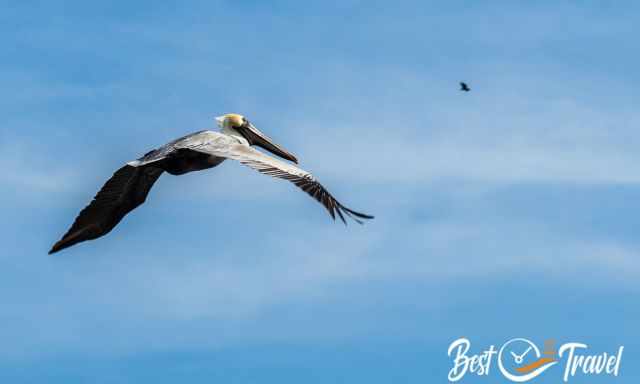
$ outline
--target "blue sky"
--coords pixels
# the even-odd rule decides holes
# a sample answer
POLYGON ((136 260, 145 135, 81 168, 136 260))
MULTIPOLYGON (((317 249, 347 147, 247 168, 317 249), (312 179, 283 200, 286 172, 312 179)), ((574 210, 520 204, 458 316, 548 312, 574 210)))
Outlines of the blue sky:
MULTIPOLYGON (((62 2, 0 2, 0 115, 1 209, 0 300, 0 378, 3 382, 36 383, 224 382, 235 383, 445 382, 452 361, 445 355, 450 342, 465 335, 479 349, 517 337, 587 342, 595 353, 625 347, 618 383, 638 382, 639 275, 640 145, 638 24, 639 6, 631 2, 381 2, 247 2, 62 2), (292 186, 228 162, 211 171, 159 179, 145 205, 131 214, 109 235, 49 257, 46 252, 114 170, 156 146, 190 132, 214 127, 213 116, 238 111, 291 152, 345 205, 377 216, 364 226, 333 224, 322 207, 292 186), (458 92, 461 79, 471 84, 472 93, 458 92)), ((462 382, 502 382, 497 370, 485 378, 466 377, 462 382)), ((558 382, 561 370, 549 371, 535 381, 558 382)), ((604 378, 582 378, 570 382, 609 382, 604 378)))

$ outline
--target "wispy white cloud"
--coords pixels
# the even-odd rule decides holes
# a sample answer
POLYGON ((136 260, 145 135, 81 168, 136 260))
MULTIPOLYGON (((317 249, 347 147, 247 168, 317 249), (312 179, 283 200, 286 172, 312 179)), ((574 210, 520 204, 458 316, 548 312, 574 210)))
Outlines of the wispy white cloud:
POLYGON ((14 138, 8 139, 0 144, 0 161, 3 165, 3 172, 0 181, 4 188, 8 188, 17 192, 17 196, 34 192, 55 192, 72 190, 78 180, 78 174, 66 165, 58 163, 56 158, 51 158, 51 154, 43 150, 43 146, 37 143, 18 141, 14 138))
MULTIPOLYGON (((308 221, 290 223, 295 231, 258 234, 251 240, 263 244, 258 251, 240 254, 224 244, 224 234, 216 234, 212 240, 203 238, 198 251, 188 251, 177 243, 161 254, 141 248, 131 254, 132 239, 124 239, 108 252, 50 258, 34 271, 34 278, 56 275, 57 281, 46 278, 47 284, 31 287, 22 293, 20 301, 10 300, 11 291, 3 292, 4 314, 17 313, 47 321, 34 323, 31 336, 25 338, 23 322, 17 317, 7 317, 0 334, 13 348, 1 352, 6 358, 86 350, 101 354, 120 354, 140 348, 174 348, 196 342, 200 347, 232 344, 246 339, 284 342, 314 340, 318 334, 329 334, 344 340, 358 335, 355 323, 344 323, 340 329, 327 328, 336 325, 316 325, 317 332, 285 332, 274 325, 250 326, 268 313, 296 305, 330 305, 333 309, 368 303, 373 299, 358 295, 344 301, 344 286, 363 287, 417 281, 445 287, 460 281, 500 281, 501 277, 526 276, 545 276, 550 281, 582 281, 585 274, 602 278, 593 281, 604 281, 635 290, 640 267, 637 246, 604 240, 589 241, 554 233, 542 223, 507 220, 461 221, 454 219, 408 224, 398 220, 348 229, 319 225, 309 225, 308 221), (170 324, 182 324, 180 334, 168 335, 170 324), (98 348, 88 347, 83 339, 89 335, 98 348), (122 336, 135 331, 136 337, 129 340, 122 336), (272 327, 273 334, 263 334, 272 327)), ((439 294, 421 295, 421 306, 441 306, 439 294)), ((374 299, 380 304, 388 300, 381 296, 374 299)))

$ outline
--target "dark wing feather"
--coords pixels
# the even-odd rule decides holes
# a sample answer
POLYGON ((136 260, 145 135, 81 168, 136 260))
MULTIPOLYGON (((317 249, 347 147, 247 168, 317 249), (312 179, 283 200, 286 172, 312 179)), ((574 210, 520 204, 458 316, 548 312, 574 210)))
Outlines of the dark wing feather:
POLYGON ((154 166, 136 167, 126 165, 121 168, 107 181, 88 206, 82 210, 67 233, 55 244, 49 252, 51 254, 83 241, 94 239, 103 236, 112 230, 122 219, 128 213, 144 202, 152 186, 164 171, 154 166))
MULTIPOLYGON (((361 224, 363 223, 362 219, 373 219, 373 216, 354 211, 344 206, 338 201, 316 180, 310 175, 288 179, 324 206, 335 221, 335 212, 337 212, 343 223, 347 224, 343 214, 345 214, 357 222, 361 224)), ((285 178, 279 174, 271 174, 275 177, 285 178)))
POLYGON ((248 161, 241 161, 242 163, 251 167, 266 175, 287 180, 293 183, 324 206, 334 220, 336 212, 341 220, 346 224, 344 214, 361 224, 363 223, 362 219, 373 219, 373 216, 354 211, 346 207, 339 202, 314 178, 310 175, 301 176, 293 175, 274 167, 266 167, 262 164, 248 161))
POLYGON ((346 207, 339 202, 310 174, 292 165, 270 157, 262 153, 247 146, 239 145, 234 147, 230 153, 226 153, 225 156, 239 161, 243 164, 248 166, 266 175, 287 180, 293 183, 324 206, 335 221, 336 214, 346 225, 345 215, 359 223, 362 224, 364 219, 373 219, 373 216, 354 211, 346 207))

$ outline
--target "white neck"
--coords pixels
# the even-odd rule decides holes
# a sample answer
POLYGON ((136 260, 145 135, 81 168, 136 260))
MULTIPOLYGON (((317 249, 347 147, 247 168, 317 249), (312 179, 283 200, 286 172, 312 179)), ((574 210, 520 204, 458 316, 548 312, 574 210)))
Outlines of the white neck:
POLYGON ((239 141, 244 144, 248 144, 248 142, 237 130, 233 128, 228 126, 226 124, 221 128, 221 132, 227 135, 231 136, 235 138, 239 141))

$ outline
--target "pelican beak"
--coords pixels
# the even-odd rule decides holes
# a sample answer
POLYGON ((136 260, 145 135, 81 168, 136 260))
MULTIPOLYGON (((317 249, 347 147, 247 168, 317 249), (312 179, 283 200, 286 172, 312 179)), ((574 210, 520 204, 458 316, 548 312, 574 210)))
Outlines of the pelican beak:
POLYGON ((298 162, 297 158, 292 154, 280 146, 274 143, 272 139, 265 135, 249 122, 248 121, 237 129, 249 143, 251 145, 255 145, 265 149, 276 155, 293 162, 297 164, 298 162))

